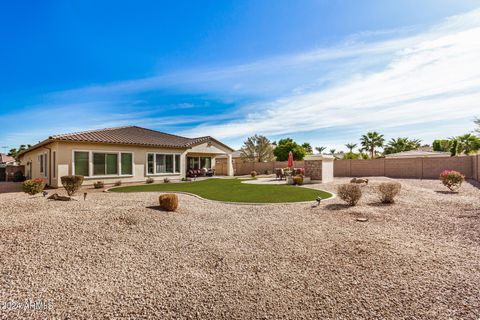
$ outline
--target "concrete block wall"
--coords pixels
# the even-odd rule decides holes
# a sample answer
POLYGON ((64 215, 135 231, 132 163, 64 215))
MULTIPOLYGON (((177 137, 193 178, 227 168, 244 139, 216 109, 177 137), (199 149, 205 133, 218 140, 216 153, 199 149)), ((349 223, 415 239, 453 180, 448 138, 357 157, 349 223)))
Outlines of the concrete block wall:
POLYGON ((441 172, 446 169, 452 169, 461 172, 466 178, 479 180, 480 174, 478 166, 480 155, 472 156, 449 157, 427 158, 384 159, 362 160, 336 160, 334 164, 334 176, 339 177, 383 176, 395 178, 404 178, 433 179, 438 178, 441 172))

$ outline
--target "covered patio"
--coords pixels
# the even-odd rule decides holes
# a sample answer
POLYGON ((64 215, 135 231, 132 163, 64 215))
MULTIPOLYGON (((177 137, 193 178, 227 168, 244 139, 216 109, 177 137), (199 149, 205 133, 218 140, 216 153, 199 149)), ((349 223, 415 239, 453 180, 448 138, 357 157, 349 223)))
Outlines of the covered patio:
POLYGON ((185 167, 184 170, 186 177, 196 177, 221 175, 228 176, 233 176, 234 174, 232 159, 232 150, 228 147, 214 141, 208 141, 208 142, 194 146, 181 156, 185 159, 182 159, 185 167))

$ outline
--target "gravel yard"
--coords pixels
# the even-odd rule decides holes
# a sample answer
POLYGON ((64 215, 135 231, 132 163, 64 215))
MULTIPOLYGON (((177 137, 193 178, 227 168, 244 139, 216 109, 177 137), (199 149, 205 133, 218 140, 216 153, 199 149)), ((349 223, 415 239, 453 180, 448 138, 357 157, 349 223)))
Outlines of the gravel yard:
MULTIPOLYGON (((372 178, 369 186, 364 187, 364 196, 357 207, 346 208, 338 198, 323 202, 317 209, 308 204, 268 205, 235 205, 209 202, 181 194, 179 213, 157 211, 158 193, 89 193, 87 199, 69 202, 49 201, 40 195, 30 196, 20 193, 0 193, 0 317, 55 318, 168 318, 307 319, 330 318, 353 319, 365 318, 394 319, 479 319, 480 312, 480 189, 466 182, 459 194, 449 194, 438 181, 401 180, 402 190, 395 205, 380 205, 374 188, 383 178, 372 178), (41 307, 12 310, 27 300, 39 303, 41 307), (367 217, 369 222, 357 222, 355 217, 367 217)), ((316 186, 327 191, 335 191, 335 185, 348 179, 336 179, 335 183, 316 186)))

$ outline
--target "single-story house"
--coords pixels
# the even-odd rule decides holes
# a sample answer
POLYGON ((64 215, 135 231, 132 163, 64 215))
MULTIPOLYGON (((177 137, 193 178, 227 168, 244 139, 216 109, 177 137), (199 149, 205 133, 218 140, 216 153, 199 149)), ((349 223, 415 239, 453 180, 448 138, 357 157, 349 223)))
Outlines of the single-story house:
POLYGON ((209 136, 194 138, 189 138, 134 126, 111 128, 51 136, 19 154, 19 159, 25 167, 25 174, 27 178, 42 178, 52 187, 61 186, 60 177, 67 175, 81 175, 85 177, 84 185, 90 185, 100 180, 106 183, 113 183, 117 181, 128 182, 143 182, 150 177, 158 180, 166 178, 173 179, 180 179, 186 176, 187 171, 191 169, 215 169, 215 157, 223 155, 228 157, 226 175, 233 175, 232 159, 231 155, 234 150, 221 142, 209 136))

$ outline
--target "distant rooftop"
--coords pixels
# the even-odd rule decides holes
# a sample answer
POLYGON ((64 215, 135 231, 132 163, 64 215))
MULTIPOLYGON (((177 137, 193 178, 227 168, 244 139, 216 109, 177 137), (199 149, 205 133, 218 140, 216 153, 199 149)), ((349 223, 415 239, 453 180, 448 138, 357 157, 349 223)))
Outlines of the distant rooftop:
POLYGON ((17 161, 15 159, 15 158, 3 153, 0 153, 0 163, 9 163, 17 161))
POLYGON ((397 153, 389 154, 385 155, 385 158, 405 158, 424 157, 441 157, 450 156, 450 152, 431 151, 418 149, 416 150, 406 151, 397 153))

